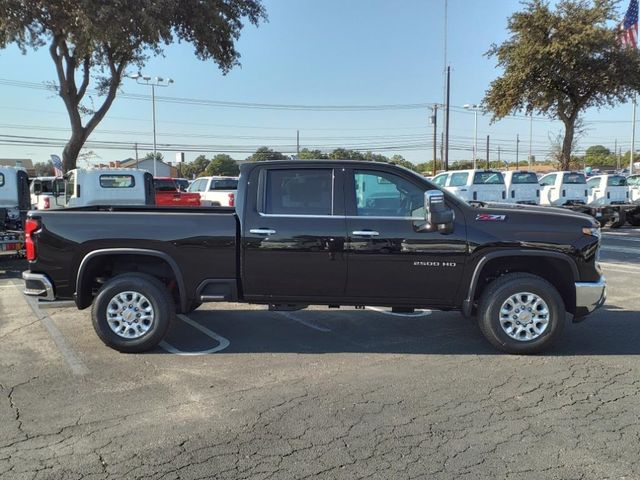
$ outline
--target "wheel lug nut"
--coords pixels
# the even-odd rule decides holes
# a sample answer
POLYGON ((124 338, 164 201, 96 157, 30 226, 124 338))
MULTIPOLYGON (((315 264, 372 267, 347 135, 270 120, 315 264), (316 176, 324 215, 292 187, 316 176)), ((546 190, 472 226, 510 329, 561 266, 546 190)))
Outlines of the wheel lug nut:
POLYGON ((518 316, 517 315, 513 315, 513 319, 516 320, 518 319, 518 316))

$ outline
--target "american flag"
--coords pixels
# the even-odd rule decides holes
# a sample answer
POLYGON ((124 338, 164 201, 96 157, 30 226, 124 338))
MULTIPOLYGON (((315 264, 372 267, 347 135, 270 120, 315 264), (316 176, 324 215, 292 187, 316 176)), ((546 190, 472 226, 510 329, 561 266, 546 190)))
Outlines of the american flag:
MULTIPOLYGON (((55 155, 51 155, 51 160, 54 168, 55 176, 58 177, 62 177, 64 172, 63 171, 63 165, 62 161, 59 156, 55 155)), ((636 1, 638 0, 633 0, 634 1, 638 2, 636 1)))
POLYGON ((631 0, 624 18, 619 28, 619 38, 620 42, 623 46, 637 48, 638 34, 638 11, 639 9, 638 0, 631 0))

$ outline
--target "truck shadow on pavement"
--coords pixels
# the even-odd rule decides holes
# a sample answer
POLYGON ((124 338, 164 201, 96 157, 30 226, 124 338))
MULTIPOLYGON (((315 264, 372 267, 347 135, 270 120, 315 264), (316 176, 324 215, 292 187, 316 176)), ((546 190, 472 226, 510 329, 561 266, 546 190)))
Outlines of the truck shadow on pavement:
POLYGON ((23 271, 28 269, 28 264, 27 260, 23 259, 14 258, 8 257, 0 258, 0 279, 11 278, 20 278, 23 271))
MULTIPOLYGON (((399 317, 368 310, 273 312, 262 310, 203 310, 190 313, 189 318, 194 322, 228 341, 229 345, 215 353, 220 354, 255 353, 293 353, 306 354, 367 353, 457 355, 488 355, 501 354, 485 340, 475 322, 453 312, 433 312, 429 315, 410 317, 399 317)), ((579 325, 567 322, 563 337, 545 355, 551 356, 600 355, 640 355, 640 313, 609 306, 595 313, 579 325)), ((167 336, 166 342, 181 352, 195 354, 216 348, 220 342, 178 319, 167 336)), ((166 350, 157 349, 153 353, 167 353, 166 350)))

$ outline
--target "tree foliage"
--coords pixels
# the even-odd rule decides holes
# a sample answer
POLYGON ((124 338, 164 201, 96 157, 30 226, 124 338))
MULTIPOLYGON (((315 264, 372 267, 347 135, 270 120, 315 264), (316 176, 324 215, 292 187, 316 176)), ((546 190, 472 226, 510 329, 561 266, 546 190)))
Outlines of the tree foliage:
POLYGON ((219 154, 214 156, 207 166, 204 171, 207 176, 213 176, 217 175, 222 176, 235 176, 239 175, 239 167, 237 163, 233 158, 226 154, 219 154))
POLYGON ((492 46, 486 55, 497 58, 497 65, 504 70, 502 75, 492 82, 484 97, 484 107, 493 114, 493 121, 519 111, 542 114, 563 121, 564 131, 560 153, 560 168, 569 167, 574 139, 575 126, 582 112, 589 107, 611 106, 628 99, 640 88, 640 57, 635 49, 622 46, 618 41, 616 27, 621 18, 615 7, 615 0, 559 0, 553 9, 546 0, 530 0, 524 3, 524 9, 513 14, 508 21, 509 38, 501 44, 492 46))
POLYGON ((94 0, 3 0, 0 4, 0 49, 15 43, 24 54, 29 49, 47 46, 55 67, 59 94, 65 105, 70 121, 72 134, 63 151, 64 168, 68 170, 75 167, 78 154, 86 140, 106 114, 115 98, 126 68, 130 66, 141 68, 151 56, 162 54, 164 47, 176 40, 193 44, 196 57, 201 60, 214 60, 224 73, 237 65, 240 55, 235 47, 245 19, 255 25, 267 17, 260 0, 105 0, 98 2, 94 0), (89 88, 93 80, 99 100, 94 108, 89 88))
POLYGON ((52 162, 37 162, 34 164, 35 176, 55 176, 55 171, 52 162))
POLYGON ((284 160, 290 158, 280 152, 271 149, 265 146, 257 149, 255 153, 248 157, 247 158, 248 161, 256 161, 279 160, 284 160))

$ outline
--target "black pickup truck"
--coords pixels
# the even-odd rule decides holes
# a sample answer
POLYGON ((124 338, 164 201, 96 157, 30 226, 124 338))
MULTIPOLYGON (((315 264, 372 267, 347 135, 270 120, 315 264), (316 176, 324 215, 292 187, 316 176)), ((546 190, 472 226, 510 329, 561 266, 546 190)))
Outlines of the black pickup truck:
POLYGON ((241 169, 236 208, 91 207, 29 212, 26 228, 26 241, 29 270, 24 273, 25 293, 46 301, 73 299, 80 310, 92 306, 93 327, 105 344, 124 352, 141 352, 159 344, 176 312, 188 313, 204 302, 245 302, 269 305, 271 309, 294 310, 310 305, 349 306, 386 306, 401 310, 420 308, 461 311, 465 316, 476 317, 483 334, 498 350, 521 354, 541 352, 560 335, 569 313, 577 322, 605 302, 605 282, 598 264, 600 230, 593 218, 565 210, 533 206, 466 203, 407 169, 383 163, 351 161, 285 161, 244 164, 241 169))

